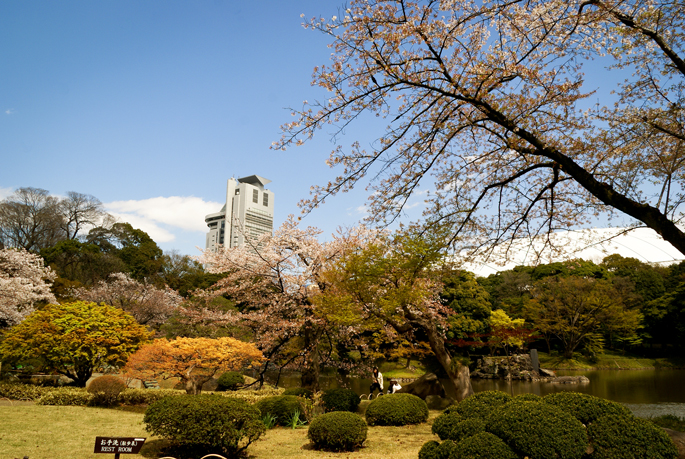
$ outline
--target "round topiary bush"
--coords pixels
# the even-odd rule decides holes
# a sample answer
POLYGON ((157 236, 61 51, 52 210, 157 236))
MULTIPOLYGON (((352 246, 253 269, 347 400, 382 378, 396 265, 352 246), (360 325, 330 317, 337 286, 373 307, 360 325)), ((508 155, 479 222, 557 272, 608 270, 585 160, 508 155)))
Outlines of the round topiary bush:
POLYGON ((126 383, 120 378, 110 375, 103 375, 92 380, 87 387, 87 391, 93 395, 90 404, 98 406, 112 406, 118 404, 118 398, 120 393, 124 391, 127 387, 126 383))
POLYGON ((505 393, 500 391, 485 391, 474 394, 457 404, 455 410, 464 418, 472 418, 472 417, 484 419, 493 411, 497 408, 511 401, 512 397, 505 393))
POLYGON ((381 396, 369 404, 365 413, 367 422, 370 425, 400 426, 410 424, 418 424, 426 421, 429 413, 425 401, 415 395, 402 393, 381 396))
POLYGON ((245 380, 243 375, 241 373, 234 371, 229 371, 224 373, 218 378, 216 391, 234 391, 244 384, 245 380))
POLYGON ((450 439, 450 432, 464 419, 455 411, 441 413, 434 421, 432 427, 432 433, 437 435, 442 440, 450 439))
POLYGON ((360 397, 353 390, 345 388, 335 388, 324 391, 321 398, 325 412, 340 411, 345 411, 356 412, 361 400, 360 397))
POLYGON ((238 455, 265 432, 266 428, 261 420, 259 411, 243 400, 213 395, 180 395, 159 400, 150 405, 145 413, 143 421, 146 425, 146 430, 157 436, 170 440, 172 444, 171 448, 173 453, 182 456, 189 455, 193 457, 216 453, 229 457, 238 455))
POLYGON ((598 418, 588 426, 587 432, 594 451, 591 456, 594 459, 676 459, 678 455, 678 450, 671 438, 661 428, 646 420, 630 416, 612 414, 598 418))
POLYGON ((368 427, 363 418, 355 413, 344 411, 334 411, 314 418, 311 423, 308 430, 308 437, 314 445, 315 449, 335 451, 351 451, 361 446, 366 439, 368 427))
POLYGON ((551 394, 543 397, 543 402, 554 405, 558 407, 572 415, 586 426, 597 419, 606 415, 633 416, 630 410, 626 407, 618 403, 597 397, 582 393, 565 391, 551 394))
POLYGON ((520 401, 543 402, 543 397, 540 396, 535 394, 529 393, 523 393, 525 394, 520 394, 515 396, 512 400, 513 402, 520 401))
POLYGON ((258 401, 255 406, 260 412, 262 417, 268 415, 274 416, 277 424, 282 426, 290 424, 297 413, 299 421, 304 422, 306 421, 305 407, 303 406, 302 402, 297 396, 291 395, 279 395, 264 398, 258 401))
POLYGON ((518 459, 517 455, 505 442, 498 437, 488 432, 480 432, 457 443, 454 457, 461 459, 518 459))
POLYGON ((290 395, 297 396, 305 398, 312 400, 313 398, 313 393, 310 389, 299 387, 295 387, 297 388, 290 388, 285 390, 282 395, 290 395))
POLYGON ((457 459, 457 444, 451 440, 446 440, 440 443, 434 441, 430 441, 424 444, 420 450, 418 455, 419 459, 457 459))
POLYGON ((440 448, 440 443, 434 440, 432 440, 425 443, 421 448, 418 455, 418 459, 446 459, 439 456, 440 448))
POLYGON ((484 420, 476 418, 468 418, 460 422, 447 434, 446 439, 452 440, 456 442, 459 442, 464 439, 485 431, 486 429, 486 423, 484 420))
POLYGON ((516 402, 503 405, 492 411, 487 420, 487 430, 501 439, 521 457, 526 456, 530 459, 547 459, 551 458, 580 459, 584 454, 588 445, 587 436, 583 424, 570 414, 551 404, 532 402, 516 402))

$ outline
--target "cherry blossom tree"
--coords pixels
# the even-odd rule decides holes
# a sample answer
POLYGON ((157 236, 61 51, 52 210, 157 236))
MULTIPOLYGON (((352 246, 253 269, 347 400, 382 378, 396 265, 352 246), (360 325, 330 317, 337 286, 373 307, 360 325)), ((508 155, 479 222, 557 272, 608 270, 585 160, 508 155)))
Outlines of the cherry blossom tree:
POLYGON ((222 248, 215 252, 205 251, 201 260, 209 272, 222 273, 226 276, 205 292, 205 296, 228 295, 238 306, 238 310, 228 313, 208 310, 184 309, 185 313, 195 320, 210 321, 214 323, 237 324, 249 329, 253 339, 266 358, 260 374, 261 382, 267 368, 275 365, 282 368, 288 366, 302 370, 302 385, 317 389, 320 366, 329 361, 334 349, 333 343, 340 335, 337 328, 331 326, 326 317, 316 314, 312 298, 327 287, 321 276, 322 270, 342 253, 348 247, 359 245, 364 238, 365 229, 360 228, 335 237, 332 241, 324 243, 318 241, 319 230, 311 228, 301 229, 291 216, 273 236, 266 234, 257 239, 245 238, 249 241, 244 247, 222 248))
POLYGON ((175 312, 184 299, 175 291, 169 288, 161 289, 154 286, 146 281, 140 282, 123 273, 115 273, 110 275, 107 281, 100 281, 90 288, 78 288, 73 291, 74 296, 80 300, 106 304, 120 308, 129 313, 141 324, 156 327, 164 323, 175 312))
POLYGON ((40 256, 30 253, 23 249, 0 249, 0 328, 12 326, 19 323, 34 310, 34 304, 41 302, 49 303, 56 301, 50 290, 50 282, 55 279, 56 275, 49 267, 45 267, 43 260, 40 256))
POLYGON ((445 259, 439 237, 427 237, 408 231, 390 235, 380 235, 362 246, 345 252, 322 275, 328 286, 315 300, 320 306, 319 311, 331 321, 385 331, 388 336, 404 338, 411 341, 426 340, 432 353, 443 368, 454 387, 457 397, 460 401, 473 394, 468 367, 452 355, 446 344, 446 334, 448 327, 448 318, 456 313, 452 308, 444 304, 440 297, 443 286, 440 280, 441 274, 438 268, 445 259))
POLYGON ((244 342, 228 337, 216 338, 178 338, 173 340, 159 339, 150 344, 144 345, 134 354, 130 357, 122 372, 128 377, 142 379, 178 377, 184 385, 187 394, 200 395, 203 385, 219 372, 230 370, 241 370, 260 363, 264 358, 254 344, 244 342))
POLYGON ((626 218, 625 223, 650 227, 685 254, 685 233, 678 225, 682 217, 685 153, 685 2, 668 0, 542 0, 473 2, 465 0, 352 0, 339 17, 313 19, 304 26, 331 36, 332 64, 314 68, 313 83, 330 92, 326 98, 294 110, 295 120, 283 127, 284 135, 275 149, 303 143, 326 125, 333 126, 335 140, 351 124, 376 116, 389 120, 387 126, 367 151, 357 142, 347 149, 338 144, 330 155, 329 164, 342 170, 336 180, 316 188, 311 199, 302 203, 308 212, 331 195, 351 189, 367 176, 374 177, 369 209, 372 220, 387 223, 400 216, 408 200, 422 186, 432 189, 425 214, 427 225, 445 224, 452 229, 452 242, 467 243, 472 255, 519 238, 541 236, 547 249, 563 250, 550 234, 594 222, 597 215, 626 218), (600 78, 590 79, 588 69, 605 69, 600 78))

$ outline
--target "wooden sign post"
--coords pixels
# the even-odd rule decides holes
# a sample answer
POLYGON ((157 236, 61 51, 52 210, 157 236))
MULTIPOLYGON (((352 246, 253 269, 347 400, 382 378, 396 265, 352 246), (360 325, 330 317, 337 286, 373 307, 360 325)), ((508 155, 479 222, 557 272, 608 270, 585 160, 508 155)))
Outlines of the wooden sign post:
POLYGON ((137 454, 142 447, 146 439, 145 438, 125 437, 96 437, 94 453, 104 453, 115 454, 114 459, 119 459, 121 454, 137 454))

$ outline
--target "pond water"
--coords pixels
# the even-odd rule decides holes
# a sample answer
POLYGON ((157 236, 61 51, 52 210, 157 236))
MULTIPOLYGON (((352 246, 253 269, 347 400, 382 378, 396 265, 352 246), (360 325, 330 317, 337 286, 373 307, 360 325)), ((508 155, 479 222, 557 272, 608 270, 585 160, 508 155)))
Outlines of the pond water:
MULTIPOLYGON (((530 393, 542 396, 559 391, 576 391, 623 403, 639 417, 649 417, 670 414, 685 418, 685 370, 657 369, 639 370, 557 371, 558 376, 570 376, 583 375, 589 378, 590 384, 559 384, 543 382, 491 380, 471 379, 474 391, 498 390, 514 395, 530 393)), ((368 393, 371 380, 363 378, 348 378, 341 382, 334 376, 323 376, 320 383, 324 389, 342 385, 352 389, 359 394, 368 393)), ((285 387, 299 386, 299 375, 289 375, 281 378, 280 386, 285 387)))

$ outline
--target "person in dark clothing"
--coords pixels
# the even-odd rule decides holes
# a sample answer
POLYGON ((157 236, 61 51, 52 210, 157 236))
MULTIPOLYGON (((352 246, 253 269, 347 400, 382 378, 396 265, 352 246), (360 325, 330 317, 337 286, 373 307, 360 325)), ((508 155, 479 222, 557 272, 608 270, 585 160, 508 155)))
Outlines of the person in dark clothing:
POLYGON ((377 367, 373 367, 372 382, 370 389, 370 395, 372 395, 377 388, 382 395, 383 391, 383 378, 382 373, 380 373, 377 367))

